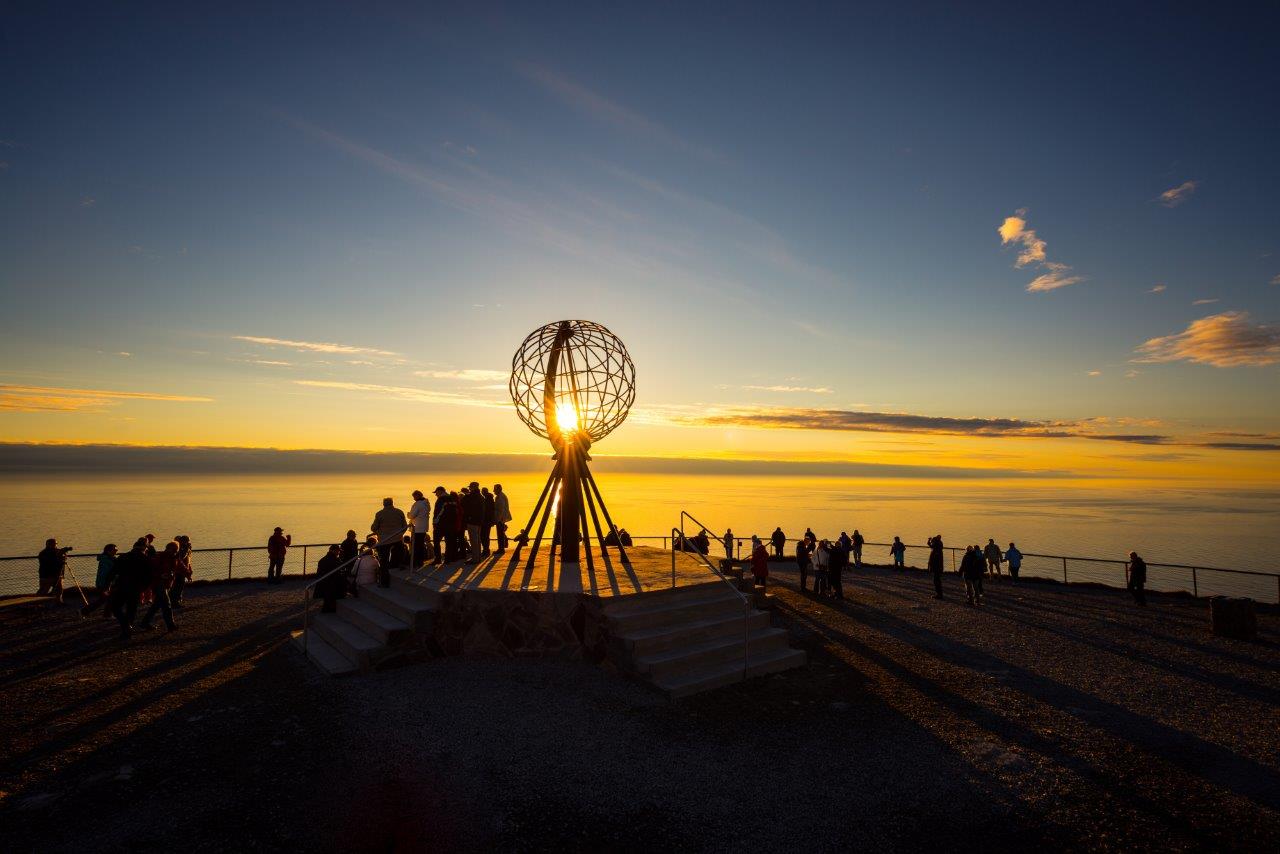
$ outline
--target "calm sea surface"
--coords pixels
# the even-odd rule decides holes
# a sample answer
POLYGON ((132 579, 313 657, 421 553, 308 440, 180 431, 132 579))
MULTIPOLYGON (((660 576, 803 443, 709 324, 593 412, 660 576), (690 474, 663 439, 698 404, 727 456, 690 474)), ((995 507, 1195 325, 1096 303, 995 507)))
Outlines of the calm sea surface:
MULTIPOLYGON (((637 536, 668 534, 685 508, 721 533, 729 525, 738 536, 768 535, 777 524, 792 538, 811 526, 821 537, 859 529, 870 542, 890 541, 895 535, 914 545, 939 532, 949 545, 1016 541, 1022 551, 1118 559, 1134 548, 1149 561, 1269 571, 1280 570, 1280 490, 1145 488, 1131 491, 1070 482, 878 480, 787 476, 728 476, 609 473, 597 476, 615 521, 637 536)), ((155 532, 162 540, 181 533, 191 536, 197 548, 262 545, 276 524, 292 534, 296 543, 337 542, 349 527, 364 533, 385 495, 407 509, 413 488, 429 493, 438 484, 455 490, 474 477, 489 486, 500 481, 511 497, 515 530, 523 526, 546 479, 543 474, 487 472, 464 478, 453 472, 442 475, 350 474, 66 476, 0 476, 0 555, 33 555, 50 535, 76 547, 76 554, 97 552, 108 541, 124 547, 142 533, 155 532)), ((1045 562, 1044 574, 1062 574, 1045 562)), ((922 565, 921 555, 908 556, 922 565)), ((1272 579, 1269 599, 1276 596, 1272 579)))

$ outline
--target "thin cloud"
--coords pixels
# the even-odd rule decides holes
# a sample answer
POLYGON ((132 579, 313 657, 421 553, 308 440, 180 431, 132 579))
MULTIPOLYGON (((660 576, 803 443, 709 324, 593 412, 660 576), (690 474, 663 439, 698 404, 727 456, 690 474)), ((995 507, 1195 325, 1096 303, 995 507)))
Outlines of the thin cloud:
POLYGON ((1246 312, 1231 311, 1194 320, 1184 331, 1171 335, 1149 339, 1137 348, 1138 357, 1133 360, 1140 363, 1165 363, 1177 361, 1186 361, 1219 367, 1264 366, 1280 363, 1280 329, 1270 325, 1253 323, 1246 312))
POLYGON ((749 390, 784 393, 832 394, 833 390, 826 387, 808 387, 798 386, 776 385, 765 386, 763 385, 746 385, 741 388, 749 390))
POLYGON ((1037 267, 1044 271, 1025 287, 1028 292, 1047 292, 1084 281, 1083 277, 1073 274, 1071 266, 1047 260, 1047 243, 1027 224, 1026 209, 1019 209, 1014 216, 1006 217, 997 230, 1003 246, 1014 245, 1021 248, 1014 265, 1016 268, 1037 267))
POLYGON ((606 97, 564 74, 533 63, 520 63, 515 68, 521 75, 572 108, 598 121, 615 127, 629 136, 641 137, 712 160, 721 160, 720 155, 710 149, 689 142, 661 124, 606 97))
POLYGON ((86 389, 0 384, 0 410, 23 412, 56 412, 99 411, 129 400, 169 402, 212 402, 213 398, 184 395, 174 395, 158 393, 96 389, 86 389))
POLYGON ((491 382, 509 380, 510 372, 487 369, 461 369, 459 370, 425 370, 415 371, 414 375, 426 378, 438 379, 457 380, 469 382, 491 382))
POLYGON ((435 391, 419 388, 336 381, 308 380, 295 380, 296 385, 308 387, 369 393, 377 396, 410 401, 451 405, 485 407, 509 407, 509 402, 492 399, 483 399, 457 393, 435 391))
POLYGON ((301 351, 336 354, 362 354, 389 357, 399 355, 394 352, 358 346, 326 342, 314 342, 290 340, 265 337, 236 335, 232 337, 236 340, 267 346, 288 348, 301 351))
POLYGON ((1170 437, 1154 434, 1097 433, 1089 421, 1037 421, 1008 418, 970 418, 830 409, 786 408, 736 408, 699 415, 676 416, 676 422, 691 426, 734 427, 880 433, 908 433, 992 437, 1039 438, 1076 438, 1145 444, 1164 444, 1170 437))
POLYGON ((1259 443, 1237 442, 1211 442, 1200 445, 1204 447, 1222 450, 1247 451, 1280 451, 1280 443, 1259 443))
POLYGON ((291 362, 280 360, 269 360, 262 359, 258 360, 253 360, 252 363, 257 365, 277 367, 288 367, 293 366, 291 362))
POLYGON ((1081 276, 1070 274, 1071 267, 1053 262, 1045 262, 1044 267, 1049 271, 1038 276, 1026 286, 1027 292, 1045 292, 1078 283, 1084 280, 1081 276))
POLYGON ((1088 376, 1092 377, 1096 377, 1101 375, 1103 371, 1097 370, 1091 370, 1087 372, 1088 376))
POLYGON ((1160 204, 1170 208, 1176 207, 1186 202, 1197 189, 1199 182, 1193 180, 1189 180, 1176 187, 1167 190, 1161 193, 1159 197, 1160 204))
POLYGON ((1218 303, 1220 299, 1216 298, 1202 298, 1193 301, 1191 305, 1196 306, 1218 303))
POLYGON ((1148 290, 1148 293, 1155 294, 1163 293, 1168 287, 1164 284, 1157 284, 1148 290))

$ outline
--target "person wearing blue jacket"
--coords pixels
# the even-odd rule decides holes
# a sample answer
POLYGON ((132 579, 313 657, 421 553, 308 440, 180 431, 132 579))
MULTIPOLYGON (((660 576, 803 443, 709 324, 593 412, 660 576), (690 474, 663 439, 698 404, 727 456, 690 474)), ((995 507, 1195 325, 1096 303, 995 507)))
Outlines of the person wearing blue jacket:
POLYGON ((1018 580, 1020 568, 1023 556, 1021 552, 1017 549, 1015 543, 1010 542, 1008 548, 1003 555, 1008 568, 1012 581, 1016 583, 1018 580))

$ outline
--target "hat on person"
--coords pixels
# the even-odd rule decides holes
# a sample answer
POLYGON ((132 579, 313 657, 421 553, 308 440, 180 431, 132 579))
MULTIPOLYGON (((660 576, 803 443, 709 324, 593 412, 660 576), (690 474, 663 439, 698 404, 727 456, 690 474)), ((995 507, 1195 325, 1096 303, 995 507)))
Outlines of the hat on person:
POLYGON ((447 494, 447 490, 442 486, 437 486, 434 491, 434 494, 440 495, 441 494, 447 494))
POLYGON ((274 530, 275 533, 282 533, 283 529, 280 527, 275 527, 274 530))

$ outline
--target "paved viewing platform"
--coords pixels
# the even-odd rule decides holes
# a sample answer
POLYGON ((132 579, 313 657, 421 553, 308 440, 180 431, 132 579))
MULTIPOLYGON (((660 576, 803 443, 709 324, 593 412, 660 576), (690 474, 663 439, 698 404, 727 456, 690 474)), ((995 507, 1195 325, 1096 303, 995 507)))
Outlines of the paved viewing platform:
POLYGON ((808 655, 808 665, 673 702, 644 685, 585 661, 443 659, 335 680, 312 668, 287 642, 299 623, 301 582, 219 584, 190 589, 177 633, 141 633, 123 647, 102 617, 80 620, 73 606, 0 609, 0 691, 0 825, 10 850, 377 850, 608 849, 897 850, 1156 849, 1269 850, 1280 835, 1280 614, 1260 607, 1258 643, 1213 637, 1206 602, 1155 593, 1144 610, 1122 591, 991 580, 983 608, 966 607, 958 577, 947 574, 945 600, 933 600, 928 573, 872 567, 847 573, 844 603, 799 593, 795 573, 774 563, 770 622, 808 655))
POLYGON ((621 596, 713 581, 717 577, 708 566, 692 554, 666 550, 649 546, 633 546, 626 549, 627 562, 620 561, 617 548, 609 548, 603 555, 597 543, 590 546, 592 563, 588 565, 586 543, 581 548, 581 559, 576 573, 565 573, 558 560, 550 566, 548 544, 540 549, 533 566, 527 566, 529 550, 524 548, 518 557, 513 551, 491 556, 473 564, 462 561, 436 566, 427 566, 404 576, 416 584, 436 592, 474 590, 533 591, 560 593, 586 594, 600 597, 621 596))

